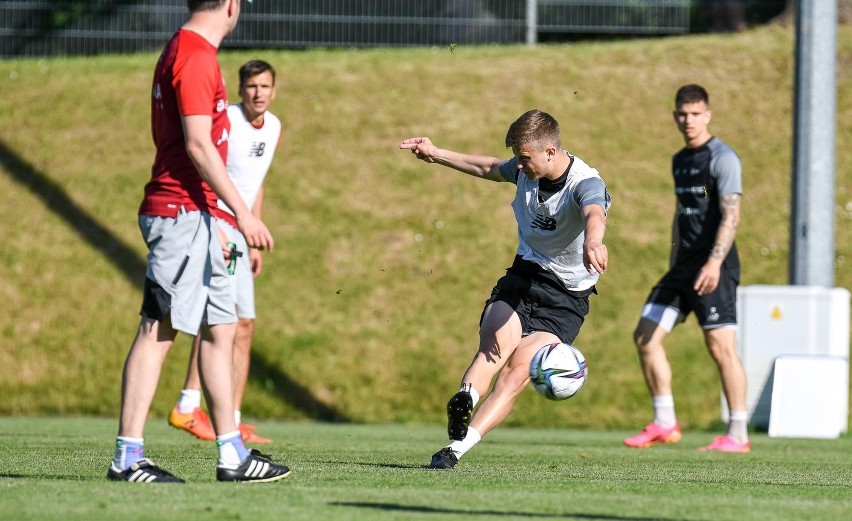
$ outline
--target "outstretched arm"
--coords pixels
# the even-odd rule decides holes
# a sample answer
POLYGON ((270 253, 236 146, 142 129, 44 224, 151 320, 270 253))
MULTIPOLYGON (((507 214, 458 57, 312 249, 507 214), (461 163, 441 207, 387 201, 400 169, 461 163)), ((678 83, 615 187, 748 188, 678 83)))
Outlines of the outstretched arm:
POLYGON ((724 194, 720 199, 720 208, 722 217, 716 233, 715 242, 708 259, 700 271, 694 283, 694 290, 700 295, 711 293, 717 288, 720 277, 721 267, 733 244, 739 222, 741 194, 736 193, 724 194))
POLYGON ((428 137, 407 138, 399 145, 399 149, 410 150, 416 158, 428 163, 435 163, 449 167, 472 176, 493 181, 505 181, 499 172, 500 159, 491 156, 471 155, 439 148, 434 145, 428 137))

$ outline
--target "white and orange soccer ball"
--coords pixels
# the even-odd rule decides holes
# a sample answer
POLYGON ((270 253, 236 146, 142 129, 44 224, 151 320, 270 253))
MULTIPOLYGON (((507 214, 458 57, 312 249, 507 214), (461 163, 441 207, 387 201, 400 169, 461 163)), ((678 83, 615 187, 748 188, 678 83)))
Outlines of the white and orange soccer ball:
POLYGON ((530 364, 530 382, 534 389, 540 394, 551 400, 563 400, 574 396, 584 385, 588 372, 587 364, 584 356, 577 348, 571 345, 562 343, 553 343, 544 346, 537 351, 530 364))

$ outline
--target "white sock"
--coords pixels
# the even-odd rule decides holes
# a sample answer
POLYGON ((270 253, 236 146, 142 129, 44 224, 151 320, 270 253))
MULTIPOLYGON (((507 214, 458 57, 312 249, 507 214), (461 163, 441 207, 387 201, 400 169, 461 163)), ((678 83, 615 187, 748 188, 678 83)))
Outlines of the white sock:
POLYGON ((474 388, 473 388, 472 384, 467 384, 463 383, 460 388, 458 392, 467 392, 471 395, 473 408, 476 406, 480 398, 478 391, 474 388))
POLYGON ((249 451, 245 447, 239 431, 239 430, 232 432, 217 436, 216 441, 219 453, 219 458, 218 465, 235 467, 240 465, 245 459, 249 455, 249 451))
POLYGON ((144 439, 120 436, 117 436, 113 461, 114 465, 121 470, 125 470, 138 460, 144 457, 144 439))
POLYGON ((460 459, 464 454, 475 446, 481 439, 481 435, 474 427, 469 427, 467 435, 464 440, 458 441, 454 441, 448 446, 455 454, 460 459))
POLYGON ((727 434, 730 437, 741 443, 748 441, 747 423, 748 419, 748 415, 747 411, 731 411, 729 415, 729 422, 727 434))
POLYGON ((201 391, 194 389, 182 389, 180 397, 177 405, 179 413, 185 414, 189 414, 196 408, 200 407, 201 403, 201 391))
POLYGON ((239 427, 241 420, 241 411, 239 410, 235 410, 234 414, 236 423, 239 427))
POLYGON ((655 416, 654 423, 655 423, 665 428, 671 428, 675 426, 677 422, 675 412, 674 401, 672 395, 659 395, 652 398, 655 416))

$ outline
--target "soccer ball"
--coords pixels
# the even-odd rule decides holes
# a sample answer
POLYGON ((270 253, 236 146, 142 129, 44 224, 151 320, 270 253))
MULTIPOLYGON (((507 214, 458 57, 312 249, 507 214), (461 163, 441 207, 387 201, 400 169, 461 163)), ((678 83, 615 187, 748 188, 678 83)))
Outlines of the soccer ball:
POLYGON ((588 371, 586 362, 582 353, 574 346, 562 343, 551 343, 540 348, 531 361, 530 370, 530 382, 537 392, 551 400, 563 400, 574 396, 584 385, 588 371))

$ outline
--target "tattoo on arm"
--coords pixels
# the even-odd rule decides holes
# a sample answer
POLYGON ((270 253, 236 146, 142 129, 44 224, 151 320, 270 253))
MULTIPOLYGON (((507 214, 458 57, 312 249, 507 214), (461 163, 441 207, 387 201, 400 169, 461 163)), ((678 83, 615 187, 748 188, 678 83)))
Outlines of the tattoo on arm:
POLYGON ((714 245, 711 251, 710 258, 721 261, 727 256, 733 244, 739 223, 740 204, 741 194, 727 194, 721 197, 720 204, 720 208, 722 215, 721 221, 718 228, 714 245))

